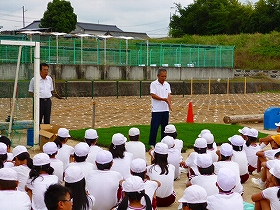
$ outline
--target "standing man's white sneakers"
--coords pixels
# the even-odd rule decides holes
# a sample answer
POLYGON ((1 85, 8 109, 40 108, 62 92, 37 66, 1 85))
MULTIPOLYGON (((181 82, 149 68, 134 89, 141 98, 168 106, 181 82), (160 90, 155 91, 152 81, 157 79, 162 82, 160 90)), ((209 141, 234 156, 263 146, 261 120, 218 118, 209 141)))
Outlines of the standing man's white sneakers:
POLYGON ((251 179, 254 186, 262 190, 265 189, 265 182, 263 182, 260 178, 256 179, 257 178, 253 178, 251 179))

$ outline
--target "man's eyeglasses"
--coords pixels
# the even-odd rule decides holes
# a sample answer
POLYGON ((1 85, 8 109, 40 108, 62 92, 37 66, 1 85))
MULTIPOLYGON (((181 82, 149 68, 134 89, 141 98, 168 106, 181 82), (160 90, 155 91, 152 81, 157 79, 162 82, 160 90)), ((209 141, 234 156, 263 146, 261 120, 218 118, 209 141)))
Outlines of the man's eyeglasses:
POLYGON ((73 198, 68 199, 62 200, 60 201, 67 202, 73 202, 73 198))

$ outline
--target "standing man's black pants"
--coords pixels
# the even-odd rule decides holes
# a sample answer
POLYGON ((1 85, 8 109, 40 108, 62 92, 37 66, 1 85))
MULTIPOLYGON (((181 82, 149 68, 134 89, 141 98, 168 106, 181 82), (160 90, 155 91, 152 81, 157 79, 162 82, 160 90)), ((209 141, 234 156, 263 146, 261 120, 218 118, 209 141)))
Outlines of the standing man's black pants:
POLYGON ((50 120, 51 110, 52 102, 50 98, 40 98, 40 125, 42 122, 43 117, 44 119, 44 124, 50 124, 50 120))

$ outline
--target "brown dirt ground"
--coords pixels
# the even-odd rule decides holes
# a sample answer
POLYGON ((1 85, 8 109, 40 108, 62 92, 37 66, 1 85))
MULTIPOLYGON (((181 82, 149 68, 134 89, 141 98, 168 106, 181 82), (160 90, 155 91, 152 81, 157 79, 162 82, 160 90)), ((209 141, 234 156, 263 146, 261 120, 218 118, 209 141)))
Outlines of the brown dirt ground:
MULTIPOLYGON (((51 120, 53 124, 62 125, 69 129, 78 129, 90 127, 94 124, 96 128, 101 128, 115 126, 126 126, 138 124, 150 124, 150 106, 151 100, 149 96, 138 97, 134 96, 129 97, 121 96, 117 98, 113 97, 78 98, 79 97, 64 99, 53 98, 53 104, 51 120), (93 124, 93 117, 95 119, 93 124)), ((223 123, 223 116, 257 114, 263 114, 268 107, 279 105, 279 95, 275 93, 257 93, 255 94, 231 94, 225 95, 221 94, 209 95, 197 95, 173 96, 173 110, 170 114, 170 123, 185 122, 188 111, 189 103, 192 101, 194 117, 194 121, 200 123, 223 123)), ((32 119, 32 98, 27 99, 18 99, 16 105, 15 113, 18 120, 32 119)), ((11 99, 0 99, 0 117, 1 121, 5 121, 6 117, 10 115, 11 105, 11 99)), ((245 201, 252 203, 251 198, 252 194, 261 191, 253 186, 250 179, 244 184, 245 192, 243 196, 245 201)), ((180 179, 175 182, 175 189, 178 199, 182 197, 185 188, 186 174, 182 174, 180 179)), ((263 123, 245 125, 253 127, 265 133, 274 133, 270 131, 263 130, 263 123)), ((179 203, 176 201, 169 209, 177 209, 179 203)), ((184 159, 186 159, 191 150, 183 154, 184 159)), ((30 151, 33 154, 39 152, 31 148, 30 151)), ((74 146, 77 142, 73 141, 69 141, 74 146)), ((161 209, 166 209, 168 208, 158 208, 161 209)))

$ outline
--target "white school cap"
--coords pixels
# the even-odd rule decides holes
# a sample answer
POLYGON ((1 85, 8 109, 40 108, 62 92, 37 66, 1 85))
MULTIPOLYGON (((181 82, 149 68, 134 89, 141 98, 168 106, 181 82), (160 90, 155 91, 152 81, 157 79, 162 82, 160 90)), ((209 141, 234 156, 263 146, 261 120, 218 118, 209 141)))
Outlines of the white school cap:
POLYGON ((0 143, 0 154, 7 154, 7 145, 1 142, 0 143))
POLYGON ((232 145, 237 146, 243 146, 245 141, 244 140, 242 137, 243 136, 238 135, 234 135, 231 137, 227 139, 230 141, 232 145))
POLYGON ((14 158, 19 155, 25 152, 28 152, 26 147, 21 145, 19 145, 15 147, 12 152, 13 155, 13 159, 14 158))
POLYGON ((140 158, 135 158, 137 159, 133 159, 130 166, 131 171, 137 173, 141 173, 145 171, 146 169, 146 161, 144 159, 140 158))
POLYGON ((280 122, 274 124, 278 127, 280 126, 280 122))
POLYGON ((134 128, 130 128, 129 131, 129 136, 135 136, 140 135, 140 130, 138 128, 132 127, 134 128))
POLYGON ((155 152, 159 154, 168 154, 168 148, 167 144, 160 142, 156 144, 155 147, 154 152, 155 152))
POLYGON ((58 136, 63 138, 67 138, 71 137, 69 133, 69 130, 65 128, 59 128, 58 132, 58 136))
POLYGON ((83 157, 89 154, 90 149, 89 145, 85 142, 81 142, 77 144, 74 149, 74 153, 79 157, 83 157))
POLYGON ((212 132, 208 129, 204 129, 202 130, 201 131, 199 135, 197 136, 199 137, 203 136, 201 135, 205 133, 210 133, 212 132))
POLYGON ((206 168, 210 167, 213 163, 212 158, 212 156, 206 153, 204 154, 198 154, 196 160, 195 158, 194 162, 198 167, 202 168, 206 168))
POLYGON ((40 153, 36 154, 33 158, 33 165, 36 166, 42 166, 50 163, 50 157, 45 153, 40 153))
POLYGON ((48 142, 44 144, 43 147, 43 152, 49 155, 55 154, 58 150, 58 148, 56 144, 57 143, 52 142, 48 142))
POLYGON ((15 181, 19 180, 17 178, 17 172, 11 168, 1 168, 0 171, 0 179, 3 180, 15 181))
POLYGON ((234 172, 231 169, 227 168, 221 168, 218 173, 217 178, 217 183, 220 188, 224 191, 226 192, 230 191, 235 187, 236 183, 236 176, 234 172))
POLYGON ((65 172, 65 176, 64 178, 65 182, 70 183, 75 183, 83 179, 84 177, 84 175, 80 167, 76 166, 68 166, 70 167, 66 168, 65 172))
POLYGON ((129 178, 125 179, 125 180, 122 184, 123 191, 128 192, 140 192, 144 190, 144 184, 143 179, 138 176, 130 176, 129 178))
POLYGON ((279 164, 275 164, 275 166, 269 170, 270 173, 277 178, 280 179, 280 165, 279 164))
POLYGON ((113 158, 112 153, 106 150, 102 150, 98 152, 96 158, 96 162, 99 164, 104 164, 109 163, 113 161, 113 158))
POLYGON ((253 128, 249 129, 249 130, 247 134, 247 136, 253 137, 256 138, 258 137, 258 130, 257 130, 253 128))
POLYGON ((250 129, 251 128, 246 127, 242 127, 244 128, 238 130, 238 132, 244 135, 248 135, 248 133, 250 129))
POLYGON ((165 128, 164 133, 175 133, 176 131, 176 129, 174 125, 172 124, 168 124, 165 128))
POLYGON ((98 138, 97 131, 94 129, 87 129, 85 132, 85 139, 97 139, 98 138))
POLYGON ((223 156, 228 157, 233 155, 233 150, 232 145, 231 145, 228 143, 223 143, 220 148, 220 152, 223 156))
POLYGON ((173 147, 174 147, 175 144, 174 139, 173 137, 169 136, 165 136, 161 141, 161 142, 166 144, 167 145, 169 149, 173 147))
POLYGON ((206 139, 207 143, 208 144, 212 144, 214 141, 214 135, 211 133, 207 132, 202 134, 201 133, 201 138, 202 138, 206 139))
POLYGON ((197 203, 203 203, 207 202, 207 194, 206 190, 202 187, 198 185, 191 185, 185 189, 183 197, 178 200, 179 202, 184 203, 196 204, 197 203))
POLYGON ((127 140, 127 139, 124 135, 120 133, 117 133, 113 135, 112 138, 112 143, 117 146, 120 145, 124 144, 127 140))
POLYGON ((206 148, 207 147, 207 143, 206 139, 200 137, 195 140, 194 147, 201 148, 206 148))

